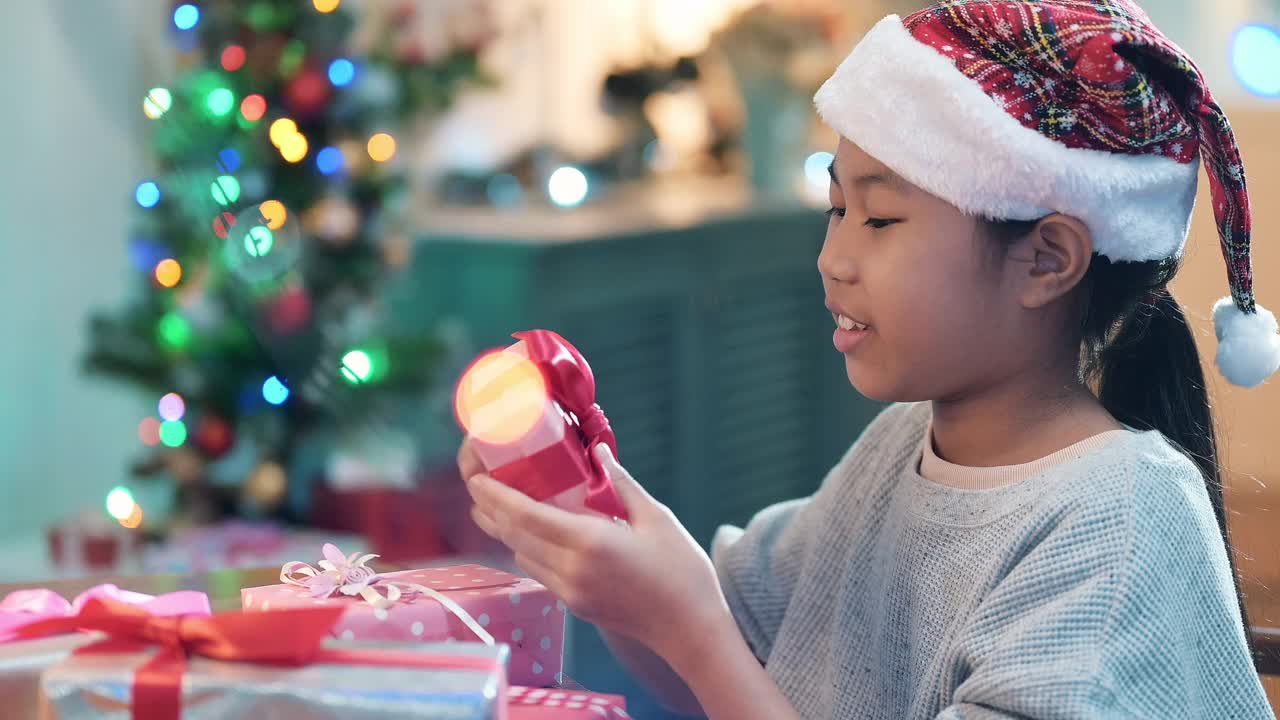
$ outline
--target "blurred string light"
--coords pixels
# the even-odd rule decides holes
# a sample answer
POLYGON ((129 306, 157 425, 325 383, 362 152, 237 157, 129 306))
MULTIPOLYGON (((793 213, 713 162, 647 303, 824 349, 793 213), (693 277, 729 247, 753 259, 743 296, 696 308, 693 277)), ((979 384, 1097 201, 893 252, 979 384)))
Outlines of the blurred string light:
POLYGON ((552 202, 559 207, 573 207, 581 204, 588 194, 589 184, 585 174, 576 167, 568 166, 562 166, 553 172, 548 181, 548 193, 552 202))
POLYGON ((107 494, 105 504, 107 513, 116 520, 124 520, 132 514, 137 504, 130 490, 123 486, 116 486, 107 494))
POLYGON ((318 152, 316 156, 316 165, 318 170, 325 175, 331 175, 342 170, 344 163, 344 159, 342 153, 338 148, 331 146, 327 146, 318 152))
POLYGON ((142 208, 152 208, 158 203, 161 197, 161 193, 157 184, 152 181, 144 181, 138 185, 135 191, 135 200, 142 208))
POLYGON ((173 17, 173 21, 176 27, 180 30, 189 30, 193 28, 198 24, 200 17, 199 9, 193 4, 187 3, 179 6, 174 10, 173 17))
POLYGON ((206 99, 206 106, 213 115, 217 117, 221 117, 225 116, 231 112, 235 106, 235 95, 230 89, 223 87, 219 87, 210 91, 206 99))
POLYGON ((228 212, 223 212, 213 220, 213 230, 216 236, 220 239, 225 239, 229 236, 230 229, 235 223, 235 216, 228 212))
POLYGON ((135 529, 141 526, 144 517, 142 509, 140 505, 135 503, 131 512, 127 517, 119 520, 120 525, 128 529, 135 529))
POLYGON ((226 47, 221 54, 220 59, 221 65, 223 69, 229 72, 234 72, 242 68, 246 60, 246 52, 243 46, 233 44, 226 47))
POLYGON ((269 132, 269 139, 279 150, 282 156, 287 162, 296 163, 305 158, 308 151, 308 142, 305 136, 299 132, 296 123, 290 118, 279 118, 270 125, 269 132))
POLYGON ((239 199, 241 191, 240 185, 238 181, 234 176, 228 175, 220 175, 211 185, 211 194, 214 200, 220 205, 225 207, 234 203, 239 199))
POLYGON ((826 150, 813 153, 806 158, 804 165, 804 172, 807 183, 811 190, 824 193, 828 192, 830 180, 828 169, 834 159, 834 155, 826 150))
POLYGON ((165 288, 173 288, 180 282, 182 275, 182 268, 179 262, 172 258, 167 258, 160 261, 155 267, 154 276, 158 284, 165 288))
POLYGON ((241 114, 246 121, 253 122, 258 122, 264 115, 267 108, 267 104, 265 99, 262 95, 256 94, 252 94, 245 97, 242 101, 240 107, 241 114))
POLYGON ((148 417, 139 422, 138 433, 140 441, 145 445, 153 447, 160 443, 160 421, 155 418, 148 417))
POLYGON ((527 358, 514 352, 498 350, 483 355, 463 373, 455 390, 454 405, 457 418, 467 432, 488 443, 505 444, 514 442, 525 436, 541 419, 548 397, 548 390, 545 379, 537 366, 527 358))
POLYGON ((396 141, 390 134, 383 132, 379 132, 370 137, 367 146, 369 156, 376 162, 384 162, 391 159, 394 155, 396 151, 396 141))
POLYGON ((169 447, 174 448, 182 446, 185 442, 187 438, 187 429, 184 423, 180 420, 167 420, 161 424, 160 431, 160 437, 163 444, 169 447))
POLYGON ((1249 92, 1264 97, 1280 97, 1280 29, 1259 24, 1249 24, 1242 27, 1235 33, 1231 47, 1231 61, 1234 72, 1238 80, 1249 92))
POLYGON ((290 392, 287 386, 278 377, 273 375, 264 382, 262 388, 262 394, 265 401, 272 405, 280 406, 288 399, 290 392))
POLYGON ((344 379, 351 384, 356 385, 366 382, 372 376, 374 369, 370 356, 364 350, 351 350, 342 357, 340 371, 344 379))
POLYGON ((158 413, 160 417, 167 421, 177 421, 182 419, 185 413, 185 403, 183 399, 179 394, 171 392, 163 396, 158 403, 158 413))
POLYGON ((271 123, 269 130, 269 138, 273 145, 278 148, 287 137, 298 132, 296 123, 291 118, 280 118, 271 123))
POLYGON ((244 248, 247 255, 256 258, 268 255, 274 246, 274 235, 268 226, 258 225, 248 229, 244 239, 244 248))
POLYGON ((172 96, 169 90, 162 87, 158 87, 149 90, 143 101, 143 110, 146 117, 153 120, 158 119, 166 113, 172 106, 172 96))
POLYGON ((234 172, 239 169, 241 162, 241 157, 239 152, 233 148, 225 148, 218 153, 218 159, 220 163, 220 168, 227 172, 234 172))
POLYGON ((355 72, 355 66, 349 59, 343 58, 339 58, 332 61, 328 68, 328 76, 331 83, 337 87, 343 87, 349 85, 354 78, 355 72))
POLYGON ((338 8, 340 4, 340 0, 313 0, 313 5, 316 10, 321 13, 328 13, 332 12, 338 8))
POLYGON ((272 199, 265 201, 259 205, 259 211, 268 228, 272 230, 278 230, 283 226, 287 218, 287 210, 281 201, 272 199))
POLYGON ((162 317, 157 326, 158 337, 165 346, 173 350, 183 350, 190 344, 193 335, 190 323, 175 311, 169 311, 162 317))

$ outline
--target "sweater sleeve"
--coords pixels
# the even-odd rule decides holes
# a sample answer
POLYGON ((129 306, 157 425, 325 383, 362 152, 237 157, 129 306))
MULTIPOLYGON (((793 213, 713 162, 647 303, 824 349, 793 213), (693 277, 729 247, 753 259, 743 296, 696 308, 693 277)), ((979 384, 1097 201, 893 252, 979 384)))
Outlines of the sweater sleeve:
POLYGON ((935 720, 1181 718, 1264 720, 1274 718, 1249 654, 1225 548, 1202 480, 1190 461, 1138 457, 1131 468, 1125 503, 1085 502, 1059 520, 1038 543, 1021 557, 978 607, 962 637, 960 657, 956 658, 953 702, 935 720))
POLYGON ((764 664, 767 660, 811 548, 822 539, 817 536, 824 519, 831 513, 844 484, 857 481, 859 474, 853 470, 875 461, 880 448, 897 436, 913 435, 913 442, 923 426, 918 408, 899 404, 884 409, 868 426, 835 467, 830 470, 819 489, 814 495, 769 506, 755 515, 744 530, 733 526, 720 526, 712 542, 711 556, 729 606, 742 633, 758 659, 764 664))

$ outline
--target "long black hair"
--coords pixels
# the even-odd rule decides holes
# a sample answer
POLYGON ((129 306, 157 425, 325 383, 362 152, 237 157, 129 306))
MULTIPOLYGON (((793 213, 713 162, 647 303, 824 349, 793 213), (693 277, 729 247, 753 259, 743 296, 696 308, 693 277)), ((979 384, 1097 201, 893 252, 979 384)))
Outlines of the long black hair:
MULTIPOLYGON (((1227 519, 1215 429, 1199 353, 1184 311, 1167 287, 1179 268, 1181 257, 1145 262, 1115 262, 1095 253, 1084 278, 1085 303, 1082 316, 1081 379, 1095 391, 1105 409, 1120 422, 1141 430, 1157 430, 1195 463, 1203 478, 1227 553, 1248 646, 1256 664, 1257 655, 1235 561, 1227 519)), ((1040 221, 979 220, 980 229, 1005 249, 1033 231, 1040 221)))

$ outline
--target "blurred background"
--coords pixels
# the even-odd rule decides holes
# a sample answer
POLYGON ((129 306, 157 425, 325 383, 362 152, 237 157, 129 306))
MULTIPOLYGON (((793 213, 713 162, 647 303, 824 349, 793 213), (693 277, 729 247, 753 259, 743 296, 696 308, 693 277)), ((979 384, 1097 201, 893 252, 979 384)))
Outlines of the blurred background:
MULTIPOLYGON (((717 524, 743 522, 768 503, 809 493, 878 408, 855 394, 831 345, 815 261, 825 225, 826 167, 836 141, 813 114, 810 96, 862 33, 884 14, 913 12, 926 2, 806 0, 138 0, 117 3, 47 0, 0 10, 4 93, 0 266, 0 583, 98 574, 197 573, 314 559, 324 539, 364 547, 394 562, 495 552, 468 520, 452 457, 460 438, 451 405, 457 376, 479 352, 508 343, 511 331, 552 328, 576 343, 591 363, 626 466, 706 544, 717 524)), ((1275 0, 1148 0, 1142 4, 1158 25, 1197 59, 1238 132, 1255 206, 1255 261, 1261 303, 1280 307, 1280 212, 1271 200, 1280 190, 1280 3, 1275 0)), ((1277 385, 1239 392, 1210 372, 1224 450, 1235 544, 1255 624, 1280 627, 1280 452, 1275 441, 1277 385)), ((1207 311, 1226 288, 1212 217, 1199 211, 1176 292, 1198 322, 1206 358, 1214 353, 1207 311)), ((604 658, 594 631, 574 623, 568 670, 590 688, 638 694, 604 658)))

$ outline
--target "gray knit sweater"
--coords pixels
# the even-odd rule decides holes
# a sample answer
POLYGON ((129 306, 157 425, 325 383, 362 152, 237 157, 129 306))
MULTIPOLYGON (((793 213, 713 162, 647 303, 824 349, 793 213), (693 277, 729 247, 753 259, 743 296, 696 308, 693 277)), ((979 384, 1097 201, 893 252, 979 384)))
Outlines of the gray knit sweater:
POLYGON ((1225 551, 1202 479, 1195 466, 1156 432, 1136 432, 1015 484, 976 491, 932 483, 917 472, 931 411, 926 404, 892 406, 877 418, 811 497, 770 506, 755 516, 746 529, 720 528, 711 551, 728 601, 744 636, 802 718, 843 720, 1165 718, 1274 719, 1249 657, 1225 551))

